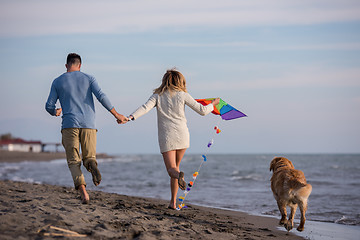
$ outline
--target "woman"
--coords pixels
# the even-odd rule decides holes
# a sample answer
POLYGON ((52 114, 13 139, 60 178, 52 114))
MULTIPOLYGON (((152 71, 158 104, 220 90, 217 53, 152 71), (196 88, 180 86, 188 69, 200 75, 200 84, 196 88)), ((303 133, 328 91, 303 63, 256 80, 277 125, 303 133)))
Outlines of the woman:
POLYGON ((179 170, 180 163, 184 155, 186 150, 189 146, 189 133, 187 125, 187 121, 185 115, 185 104, 201 115, 206 115, 210 113, 219 102, 219 98, 213 100, 211 104, 204 106, 199 103, 187 92, 186 85, 186 81, 183 75, 178 71, 174 69, 170 69, 164 74, 161 85, 153 91, 153 95, 149 98, 147 102, 130 115, 129 119, 134 120, 149 112, 152 108, 156 107, 157 111, 158 131, 158 139, 160 148, 167 171, 170 177, 171 197, 169 208, 174 209, 176 208, 176 200, 177 192, 179 187, 184 191, 186 187, 186 183, 184 179, 184 173, 179 170))

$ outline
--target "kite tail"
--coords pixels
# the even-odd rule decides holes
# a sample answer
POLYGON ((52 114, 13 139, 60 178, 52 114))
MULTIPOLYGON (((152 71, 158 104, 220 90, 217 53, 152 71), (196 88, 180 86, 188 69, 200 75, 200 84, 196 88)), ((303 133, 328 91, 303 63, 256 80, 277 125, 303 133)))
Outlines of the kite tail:
POLYGON ((221 119, 219 119, 218 123, 214 128, 215 131, 214 131, 211 139, 207 145, 207 148, 205 152, 201 157, 202 157, 202 160, 196 172, 193 173, 193 181, 189 181, 188 185, 184 191, 183 195, 178 198, 179 203, 177 208, 175 209, 179 211, 183 208, 186 208, 185 201, 187 196, 194 185, 196 180, 198 176, 202 166, 207 160, 207 154, 210 150, 211 147, 214 143, 214 137, 222 131, 218 128, 219 122, 220 124, 221 119))

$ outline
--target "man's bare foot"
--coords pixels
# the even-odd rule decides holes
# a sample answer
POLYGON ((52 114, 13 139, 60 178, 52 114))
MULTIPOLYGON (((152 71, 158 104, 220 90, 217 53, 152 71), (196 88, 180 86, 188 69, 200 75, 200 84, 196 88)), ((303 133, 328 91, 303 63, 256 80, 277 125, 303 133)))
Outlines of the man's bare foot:
POLYGON ((94 185, 97 186, 100 184, 101 180, 101 175, 99 169, 97 167, 97 162, 93 161, 91 162, 90 162, 89 166, 88 171, 91 172, 94 185))
POLYGON ((80 185, 78 189, 81 197, 82 203, 83 204, 88 204, 90 199, 89 200, 89 196, 86 190, 85 185, 80 185))

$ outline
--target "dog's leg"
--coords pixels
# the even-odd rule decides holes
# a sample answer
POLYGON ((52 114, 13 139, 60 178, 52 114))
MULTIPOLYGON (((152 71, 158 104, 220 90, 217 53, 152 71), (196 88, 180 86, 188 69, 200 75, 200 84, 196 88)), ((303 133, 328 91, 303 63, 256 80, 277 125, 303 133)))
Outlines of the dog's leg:
POLYGON ((284 226, 287 230, 288 231, 292 230, 293 226, 293 224, 295 213, 297 209, 298 204, 292 204, 290 205, 291 211, 291 212, 288 218, 288 220, 284 225, 284 226))
POLYGON ((278 207, 281 214, 281 219, 279 223, 279 225, 283 225, 285 224, 287 215, 286 204, 281 201, 277 201, 278 207))
POLYGON ((306 221, 305 215, 307 208, 307 199, 299 203, 299 206, 301 214, 300 224, 297 229, 299 231, 303 231, 304 229, 305 219, 306 221))
POLYGON ((301 198, 300 199, 299 206, 301 214, 300 224, 297 229, 298 231, 302 231, 304 230, 305 220, 306 222, 305 214, 307 210, 308 206, 308 198, 312 190, 312 186, 309 184, 308 183, 305 187, 301 188, 300 194, 301 198))

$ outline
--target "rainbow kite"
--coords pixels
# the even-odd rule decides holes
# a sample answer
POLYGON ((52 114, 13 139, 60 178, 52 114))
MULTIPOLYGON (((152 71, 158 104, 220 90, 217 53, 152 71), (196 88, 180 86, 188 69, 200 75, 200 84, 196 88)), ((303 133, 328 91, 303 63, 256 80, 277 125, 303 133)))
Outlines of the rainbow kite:
MULTIPOLYGON (((248 116, 239 111, 221 99, 220 98, 220 103, 215 106, 213 111, 212 112, 213 114, 220 115, 223 120, 230 120, 243 117, 247 117, 248 116)), ((189 182, 187 187, 182 196, 181 195, 178 199, 179 204, 176 210, 180 211, 182 208, 186 208, 185 203, 186 198, 188 194, 191 190, 194 185, 196 180, 198 176, 203 163, 207 161, 207 157, 205 153, 200 157, 202 157, 202 161, 197 171, 192 175, 193 181, 189 182)), ((214 98, 208 98, 206 99, 195 99, 195 100, 203 105, 207 105, 211 103, 214 98)), ((208 150, 213 144, 215 140, 212 138, 207 145, 208 150)), ((217 127, 219 126, 215 126, 214 129, 216 134, 218 134, 222 131, 217 127)))
MULTIPOLYGON (((246 117, 246 115, 233 107, 221 99, 220 98, 220 103, 215 106, 213 111, 212 112, 213 114, 220 115, 223 120, 230 120, 243 117, 246 117)), ((215 98, 208 98, 206 99, 194 99, 198 102, 205 106, 206 105, 210 104, 215 98)))

